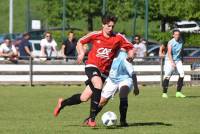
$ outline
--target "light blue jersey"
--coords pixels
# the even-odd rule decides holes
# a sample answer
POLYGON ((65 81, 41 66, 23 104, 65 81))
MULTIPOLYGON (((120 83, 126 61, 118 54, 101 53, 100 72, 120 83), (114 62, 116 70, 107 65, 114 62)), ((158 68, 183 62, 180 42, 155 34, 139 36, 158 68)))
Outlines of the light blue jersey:
MULTIPOLYGON (((172 39, 168 42, 168 45, 171 45, 172 51, 172 57, 173 61, 180 61, 181 59, 181 53, 183 45, 183 42, 180 38, 180 41, 176 41, 174 38, 172 39)), ((167 60, 169 60, 168 56, 168 52, 167 51, 165 58, 167 60)))
POLYGON ((133 71, 133 67, 131 63, 129 63, 126 59, 127 57, 127 53, 124 51, 120 51, 118 55, 113 61, 109 75, 109 78, 115 83, 117 83, 132 77, 132 74, 134 70, 133 71))

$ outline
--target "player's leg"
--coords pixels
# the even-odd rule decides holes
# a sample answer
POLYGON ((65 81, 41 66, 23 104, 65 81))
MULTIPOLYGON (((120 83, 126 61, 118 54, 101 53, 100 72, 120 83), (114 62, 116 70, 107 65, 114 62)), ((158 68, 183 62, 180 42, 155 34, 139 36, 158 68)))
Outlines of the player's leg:
POLYGON ((169 84, 169 81, 173 71, 174 71, 175 68, 171 66, 172 65, 168 62, 170 61, 166 61, 164 67, 164 73, 165 71, 164 79, 162 84, 163 88, 163 92, 162 97, 164 98, 168 98, 167 93, 168 88, 169 84))
POLYGON ((54 110, 54 115, 57 116, 58 116, 58 115, 62 109, 66 106, 76 105, 82 103, 80 102, 84 102, 88 101, 89 98, 91 98, 92 92, 89 86, 86 86, 85 90, 81 93, 83 94, 75 94, 68 98, 64 100, 61 98, 59 98, 58 103, 55 109, 54 110))
POLYGON ((85 70, 85 72, 88 77, 90 81, 89 80, 89 85, 93 93, 92 94, 91 98, 90 113, 90 121, 89 119, 88 125, 92 127, 96 126, 95 118, 96 116, 96 112, 98 108, 99 103, 101 96, 101 90, 103 85, 103 81, 102 80, 100 71, 97 68, 93 67, 86 67, 85 70))
POLYGON ((99 104, 99 106, 96 112, 96 116, 108 102, 111 97, 115 95, 114 94, 117 92, 118 86, 118 85, 114 83, 108 78, 105 83, 101 93, 101 98, 99 104))
POLYGON ((120 89, 119 93, 120 99, 119 112, 120 110, 120 125, 123 126, 128 126, 126 119, 127 112, 128 108, 128 99, 129 87, 127 86, 122 86, 120 89))
POLYGON ((185 95, 181 93, 183 85, 184 73, 183 66, 181 61, 178 61, 176 64, 177 70, 179 73, 179 78, 177 82, 177 88, 176 97, 178 97, 182 98, 187 97, 185 95))
POLYGON ((123 127, 127 127, 128 125, 128 124, 126 120, 128 107, 128 95, 130 91, 131 90, 133 85, 132 84, 132 79, 127 79, 125 80, 121 82, 120 81, 119 87, 119 91, 120 103, 119 107, 120 115, 120 125, 123 127))

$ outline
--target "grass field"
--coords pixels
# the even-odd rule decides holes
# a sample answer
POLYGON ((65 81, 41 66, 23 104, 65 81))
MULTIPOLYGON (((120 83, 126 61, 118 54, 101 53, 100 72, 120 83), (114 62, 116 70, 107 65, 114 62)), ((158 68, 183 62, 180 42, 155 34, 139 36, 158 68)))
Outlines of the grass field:
POLYGON ((31 88, 27 86, 0 86, 0 134, 73 134, 109 134, 107 133, 122 134, 124 133, 129 134, 200 134, 200 92, 199 87, 185 87, 184 93, 189 97, 182 99, 178 99, 174 97, 175 92, 174 88, 169 88, 169 99, 161 99, 161 92, 159 87, 141 87, 141 95, 136 97, 131 94, 129 96, 129 100, 128 121, 131 127, 125 128, 115 127, 111 129, 104 127, 101 122, 100 117, 103 112, 110 110, 115 112, 119 118, 118 106, 119 100, 117 96, 107 105, 99 115, 97 119, 98 126, 94 129, 86 127, 81 127, 80 125, 85 117, 87 117, 89 110, 89 103, 82 104, 78 106, 66 107, 57 118, 53 117, 53 110, 57 102, 58 97, 68 97, 75 93, 81 92, 82 86, 36 86, 31 88))

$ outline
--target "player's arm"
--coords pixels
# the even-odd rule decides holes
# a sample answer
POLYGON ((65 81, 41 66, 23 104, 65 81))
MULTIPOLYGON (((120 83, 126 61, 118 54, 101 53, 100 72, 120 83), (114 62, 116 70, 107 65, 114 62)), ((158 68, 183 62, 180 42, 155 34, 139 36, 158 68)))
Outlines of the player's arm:
POLYGON ((121 45, 121 49, 122 48, 126 50, 128 55, 127 60, 132 61, 133 61, 136 51, 136 49, 134 48, 132 43, 127 40, 129 39, 126 39, 123 35, 119 34, 120 39, 121 37, 121 43, 120 41, 121 45))
POLYGON ((168 44, 168 50, 167 48, 168 54, 169 55, 167 55, 170 62, 173 67, 175 67, 175 64, 172 58, 172 48, 171 44, 168 44))
POLYGON ((80 64, 81 64, 85 55, 85 51, 84 47, 82 43, 78 42, 76 47, 78 56, 77 59, 77 63, 80 64))
POLYGON ((64 50, 65 52, 65 47, 66 47, 64 43, 62 43, 61 50, 61 52, 62 56, 66 57, 65 53, 64 50))
POLYGON ((94 34, 94 32, 90 33, 86 35, 79 39, 79 41, 77 43, 76 48, 78 56, 77 57, 77 63, 80 64, 81 64, 84 58, 86 51, 85 47, 84 46, 85 44, 90 43, 94 34))
POLYGON ((134 71, 132 63, 131 65, 132 61, 131 63, 128 61, 126 61, 125 64, 124 64, 127 71, 130 77, 132 78, 134 89, 133 91, 135 95, 139 95, 139 90, 138 86, 137 77, 136 73, 134 71))
POLYGON ((132 76, 133 83, 134 89, 134 93, 136 96, 139 95, 139 91, 137 79, 137 76, 133 71, 132 76))

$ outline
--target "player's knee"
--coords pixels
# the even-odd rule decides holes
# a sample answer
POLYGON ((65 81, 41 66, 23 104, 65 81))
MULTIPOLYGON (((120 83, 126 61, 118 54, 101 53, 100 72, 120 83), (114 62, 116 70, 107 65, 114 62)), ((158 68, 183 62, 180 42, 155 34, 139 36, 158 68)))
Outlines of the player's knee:
POLYGON ((90 97, 83 95, 81 95, 80 98, 81 102, 87 102, 88 101, 90 97))
POLYGON ((102 107, 106 105, 108 101, 108 99, 103 97, 101 97, 101 99, 99 103, 99 106, 102 107))
POLYGON ((94 88, 101 89, 102 89, 103 84, 102 80, 99 76, 95 76, 91 79, 92 85, 93 83, 94 88))
POLYGON ((129 87, 127 86, 122 86, 120 89, 120 90, 119 94, 120 98, 126 98, 128 95, 129 91, 129 87))

